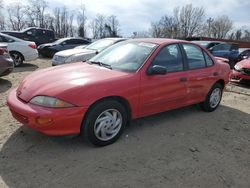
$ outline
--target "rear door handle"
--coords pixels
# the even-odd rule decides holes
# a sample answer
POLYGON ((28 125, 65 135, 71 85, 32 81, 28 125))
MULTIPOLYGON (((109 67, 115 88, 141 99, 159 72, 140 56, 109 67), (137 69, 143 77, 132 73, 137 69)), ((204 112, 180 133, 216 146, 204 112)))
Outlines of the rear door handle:
POLYGON ((183 77, 179 79, 181 80, 179 81, 183 82, 187 82, 187 78, 185 77, 183 77))

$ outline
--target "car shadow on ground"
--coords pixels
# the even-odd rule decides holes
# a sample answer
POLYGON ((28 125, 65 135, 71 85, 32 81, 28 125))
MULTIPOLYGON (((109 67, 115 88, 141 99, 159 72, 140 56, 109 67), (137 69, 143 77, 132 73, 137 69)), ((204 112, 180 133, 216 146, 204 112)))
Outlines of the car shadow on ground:
POLYGON ((13 73, 24 72, 33 71, 39 68, 38 67, 38 66, 33 64, 25 63, 19 67, 15 67, 13 71, 13 73))
POLYGON ((221 105, 214 113, 205 113, 199 110, 195 106, 191 106, 136 120, 126 129, 122 137, 115 143, 106 147, 93 147, 84 143, 79 136, 65 137, 48 137, 23 126, 15 131, 3 145, 0 154, 0 177, 9 188, 22 187, 103 187, 148 187, 198 187, 202 185, 206 187, 243 187, 249 183, 248 173, 250 169, 249 164, 249 147, 250 142, 249 135, 250 114, 221 105))
POLYGON ((8 80, 1 78, 0 79, 0 93, 3 93, 10 89, 12 87, 12 83, 8 80))
POLYGON ((243 81, 245 82, 237 83, 230 83, 233 85, 244 88, 248 88, 249 90, 250 86, 250 81, 243 81))

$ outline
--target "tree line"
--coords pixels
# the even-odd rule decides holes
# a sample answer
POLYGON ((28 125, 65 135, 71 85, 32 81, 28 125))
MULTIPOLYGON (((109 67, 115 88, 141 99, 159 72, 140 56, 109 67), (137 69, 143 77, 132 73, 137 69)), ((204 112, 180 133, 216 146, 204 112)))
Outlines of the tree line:
MULTIPOLYGON (((57 7, 53 9, 50 9, 48 1, 44 0, 28 0, 28 4, 23 4, 20 2, 16 2, 5 6, 2 0, 0 0, 0 30, 5 30, 7 29, 20 31, 21 30, 28 27, 39 27, 53 30, 58 38, 70 36, 77 36, 86 37, 90 34, 94 39, 109 37, 118 37, 120 31, 118 18, 114 15, 104 16, 106 15, 98 14, 92 19, 88 19, 86 15, 86 9, 84 4, 80 5, 77 10, 71 10, 66 7, 57 7)), ((184 38, 198 36, 238 40, 250 41, 250 30, 242 28, 235 30, 233 22, 228 16, 223 15, 213 18, 206 18, 206 10, 202 7, 196 7, 191 4, 188 4, 181 7, 174 7, 172 14, 165 14, 157 21, 151 22, 151 27, 146 31, 133 32, 133 37, 148 37, 171 38, 184 38)))
POLYGON ((119 22, 116 16, 112 15, 108 16, 105 16, 101 14, 97 14, 95 18, 91 20, 87 20, 86 12, 86 8, 83 4, 79 6, 77 10, 70 10, 65 6, 61 7, 57 7, 52 10, 49 7, 48 1, 44 0, 28 0, 28 4, 24 4, 21 2, 17 2, 9 4, 4 7, 3 0, 0 0, 0 30, 5 30, 7 29, 19 31, 25 28, 30 27, 39 27, 53 30, 58 38, 77 35, 83 37, 87 37, 87 27, 92 33, 93 38, 116 37, 118 36, 119 28, 119 22), (3 7, 5 10, 5 14, 3 17, 3 7))
POLYGON ((224 15, 219 16, 214 18, 206 18, 206 13, 204 7, 194 7, 191 3, 181 7, 175 7, 172 14, 166 14, 161 17, 158 21, 151 23, 151 29, 147 32, 143 31, 143 32, 136 33, 137 37, 144 37, 148 36, 164 38, 186 38, 196 36, 208 37, 222 39, 230 39, 235 40, 250 41, 250 30, 243 27, 234 31, 234 25, 232 20, 228 16, 224 15))

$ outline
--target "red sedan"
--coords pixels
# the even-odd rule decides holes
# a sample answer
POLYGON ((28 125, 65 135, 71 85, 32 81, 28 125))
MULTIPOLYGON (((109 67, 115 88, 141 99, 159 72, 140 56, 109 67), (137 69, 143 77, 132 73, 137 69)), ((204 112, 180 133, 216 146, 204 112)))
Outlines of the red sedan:
POLYGON ((245 59, 241 61, 236 64, 233 71, 232 70, 231 81, 233 82, 250 81, 250 58, 246 59, 245 59))
POLYGON ((8 97, 7 103, 13 115, 17 120, 33 129, 49 135, 63 135, 80 133, 88 141, 95 145, 102 146, 110 144, 116 141, 122 133, 126 124, 132 119, 138 118, 189 105, 200 103, 204 110, 210 112, 215 110, 218 106, 221 100, 223 89, 229 80, 230 69, 228 64, 216 60, 203 48, 195 44, 186 41, 165 39, 132 39, 117 44, 105 50, 87 62, 83 63, 79 63, 44 69, 33 73, 26 77, 21 83, 18 88, 12 91, 8 97))

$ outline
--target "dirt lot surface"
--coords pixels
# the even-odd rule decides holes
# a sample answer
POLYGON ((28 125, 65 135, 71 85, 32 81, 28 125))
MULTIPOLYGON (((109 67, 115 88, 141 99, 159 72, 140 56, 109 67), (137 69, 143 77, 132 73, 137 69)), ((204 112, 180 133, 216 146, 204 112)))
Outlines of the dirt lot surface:
POLYGON ((207 188, 226 187, 245 188, 250 187, 250 86, 244 86, 228 85, 221 105, 214 113, 206 113, 193 106, 156 115, 134 121, 126 130, 122 137, 114 144, 103 148, 95 148, 84 143, 78 136, 66 137, 52 137, 46 136, 25 127, 13 119, 5 103, 6 97, 12 88, 16 87, 25 75, 38 69, 50 66, 51 62, 45 59, 40 59, 16 69, 14 73, 0 79, 0 187, 61 187, 80 187, 85 188, 98 187, 146 187, 150 188, 161 187, 196 187, 207 188))

